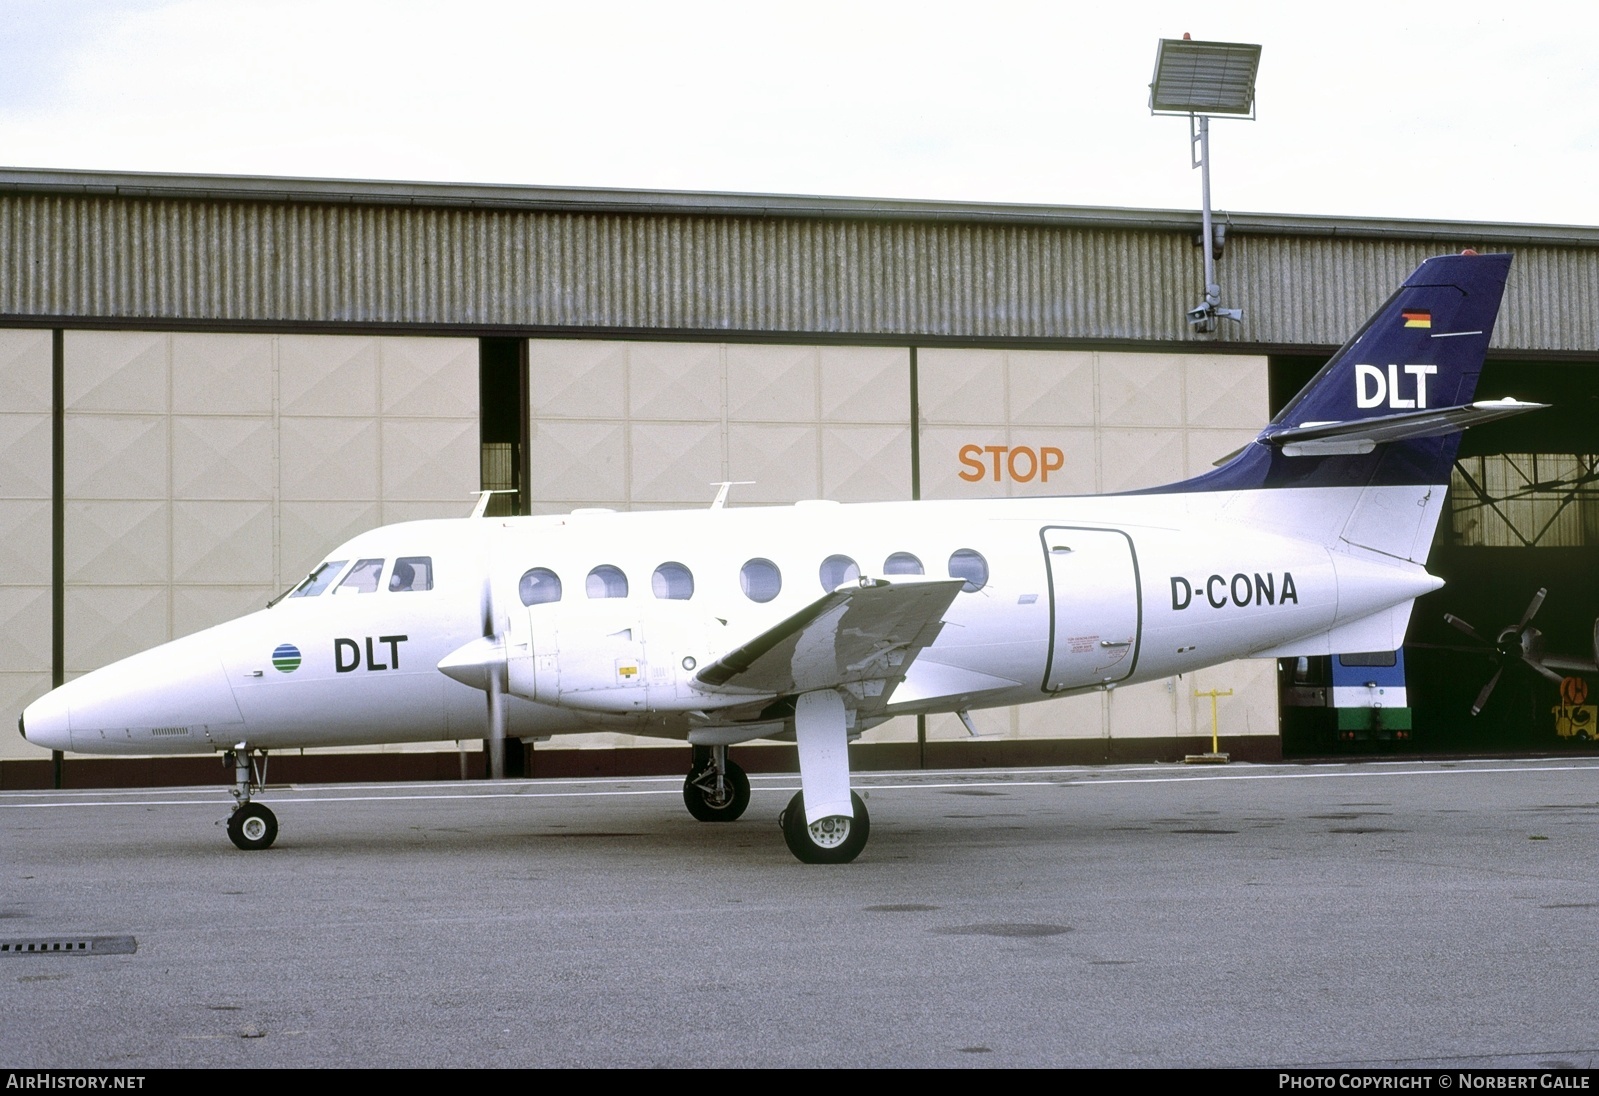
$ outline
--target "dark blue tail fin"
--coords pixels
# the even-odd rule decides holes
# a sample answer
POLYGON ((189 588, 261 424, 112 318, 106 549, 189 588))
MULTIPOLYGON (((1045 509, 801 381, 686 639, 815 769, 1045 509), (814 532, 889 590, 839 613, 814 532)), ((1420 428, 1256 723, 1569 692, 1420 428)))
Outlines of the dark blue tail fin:
POLYGON ((1293 486, 1370 486, 1386 484, 1448 484, 1462 427, 1530 408, 1520 404, 1473 405, 1476 387, 1502 298, 1511 258, 1508 254, 1479 255, 1469 252, 1426 260, 1247 448, 1219 469, 1162 491, 1214 491, 1293 486))

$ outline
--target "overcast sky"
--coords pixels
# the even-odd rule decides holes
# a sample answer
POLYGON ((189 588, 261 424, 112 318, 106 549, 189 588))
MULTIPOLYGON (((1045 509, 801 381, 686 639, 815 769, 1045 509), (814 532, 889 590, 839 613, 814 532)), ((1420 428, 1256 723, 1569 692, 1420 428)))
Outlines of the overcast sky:
POLYGON ((1212 125, 1214 207, 1222 210, 1599 225, 1599 6, 1532 2, 1292 5, 1213 2, 979 3, 506 3, 493 0, 0 0, 0 163, 8 166, 834 195, 1197 209, 1201 179, 1189 166, 1187 120, 1149 116, 1146 91, 1162 36, 1262 43, 1257 119, 1212 125))

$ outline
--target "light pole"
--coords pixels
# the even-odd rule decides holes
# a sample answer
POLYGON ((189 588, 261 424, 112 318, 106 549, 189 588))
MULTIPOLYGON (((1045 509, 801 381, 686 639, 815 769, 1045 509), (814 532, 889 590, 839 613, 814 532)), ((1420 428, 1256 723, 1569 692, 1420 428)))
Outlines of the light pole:
POLYGON ((1213 224, 1210 189, 1209 122, 1212 116, 1243 117, 1253 121, 1255 88, 1261 45, 1193 41, 1186 35, 1181 39, 1162 39, 1158 45, 1154 77, 1150 85, 1150 107, 1152 114, 1189 116, 1192 164, 1202 172, 1202 241, 1204 256, 1204 299, 1186 314, 1187 321, 1197 333, 1215 332, 1219 318, 1241 321, 1241 309, 1220 308, 1220 287, 1214 274, 1218 240, 1213 224))

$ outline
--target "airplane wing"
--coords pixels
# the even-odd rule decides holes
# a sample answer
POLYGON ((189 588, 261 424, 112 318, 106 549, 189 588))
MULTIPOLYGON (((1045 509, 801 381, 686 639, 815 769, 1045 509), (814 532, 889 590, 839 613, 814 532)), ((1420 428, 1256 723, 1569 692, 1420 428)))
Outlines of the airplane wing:
POLYGON ((1569 674, 1592 673, 1599 671, 1599 666, 1593 659, 1581 659, 1544 656, 1537 660, 1544 666, 1552 670, 1562 671, 1569 674))
POLYGON ((883 703, 921 650, 932 644, 943 626, 942 618, 963 585, 962 579, 890 582, 834 591, 722 657, 696 674, 696 684, 714 691, 789 695, 838 686, 868 685, 853 692, 873 706, 883 703))

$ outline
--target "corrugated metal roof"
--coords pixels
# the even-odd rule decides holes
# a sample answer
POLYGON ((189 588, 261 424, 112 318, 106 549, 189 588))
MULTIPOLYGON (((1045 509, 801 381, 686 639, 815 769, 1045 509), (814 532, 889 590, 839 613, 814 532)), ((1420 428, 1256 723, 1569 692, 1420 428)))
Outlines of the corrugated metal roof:
MULTIPOLYGON (((1209 343, 1190 334, 1182 316, 1201 296, 1198 212, 989 205, 851 199, 0 170, 0 322, 453 329, 513 331, 809 336, 867 340, 1209 343)), ((1245 322, 1222 332, 1226 343, 1254 347, 1324 346, 1342 341, 1424 256, 1467 246, 1517 252, 1512 284, 1494 344, 1500 349, 1586 354, 1599 350, 1599 229, 1227 214, 1228 250, 1218 266, 1224 305, 1244 308, 1245 322)))

